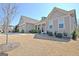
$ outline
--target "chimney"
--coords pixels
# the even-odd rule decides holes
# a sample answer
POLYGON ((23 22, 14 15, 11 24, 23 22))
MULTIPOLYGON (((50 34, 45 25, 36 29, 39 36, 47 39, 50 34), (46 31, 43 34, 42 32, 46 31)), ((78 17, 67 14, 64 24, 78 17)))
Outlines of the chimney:
POLYGON ((47 18, 45 17, 41 17, 41 20, 45 20, 47 18))

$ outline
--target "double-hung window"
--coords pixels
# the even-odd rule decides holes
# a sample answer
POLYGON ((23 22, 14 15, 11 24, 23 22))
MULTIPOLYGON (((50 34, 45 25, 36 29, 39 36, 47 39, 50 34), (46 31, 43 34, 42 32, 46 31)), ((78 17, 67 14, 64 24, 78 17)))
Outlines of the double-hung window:
POLYGON ((51 21, 49 21, 48 25, 50 30, 51 28, 52 30, 53 24, 53 22, 51 21))
POLYGON ((60 20, 59 23, 59 28, 64 28, 64 20, 60 20))

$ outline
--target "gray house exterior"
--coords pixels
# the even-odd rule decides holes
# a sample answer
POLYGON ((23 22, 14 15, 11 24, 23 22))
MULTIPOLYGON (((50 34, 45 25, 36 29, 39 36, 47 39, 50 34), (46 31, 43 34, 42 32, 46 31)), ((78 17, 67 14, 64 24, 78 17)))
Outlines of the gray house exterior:
POLYGON ((42 17, 42 20, 38 21, 27 17, 21 17, 19 24, 19 30, 21 31, 23 28, 25 32, 29 32, 29 30, 34 29, 41 30, 41 33, 47 33, 47 31, 54 33, 56 32, 61 33, 68 33, 66 34, 71 35, 72 32, 76 29, 77 25, 76 14, 76 10, 75 9, 67 11, 59 8, 55 7, 48 15, 47 17, 42 17), (28 19, 28 20, 27 21, 27 19, 28 19))

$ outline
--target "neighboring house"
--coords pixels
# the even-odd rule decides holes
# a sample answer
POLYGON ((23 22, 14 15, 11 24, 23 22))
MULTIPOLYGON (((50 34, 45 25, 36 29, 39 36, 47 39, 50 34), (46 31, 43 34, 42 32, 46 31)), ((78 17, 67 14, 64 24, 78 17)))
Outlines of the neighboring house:
POLYGON ((56 32, 61 33, 68 33, 66 34, 71 35, 74 30, 76 29, 77 25, 76 15, 76 11, 74 9, 69 11, 68 11, 55 7, 49 14, 47 17, 42 17, 42 20, 40 21, 39 22, 30 18, 22 16, 19 24, 20 28, 19 26, 19 30, 23 30, 21 29, 25 28, 25 31, 28 31, 34 28, 38 29, 36 30, 41 30, 41 33, 47 33, 47 31, 54 33, 56 32), (27 21, 27 19, 28 19, 28 20, 27 21), (31 19, 31 20, 30 21, 30 19, 31 19), (27 25, 26 26, 26 24, 27 24, 27 25))
POLYGON ((35 28, 35 23, 39 22, 38 21, 34 19, 28 17, 22 16, 21 15, 20 21, 18 25, 19 32, 25 31, 23 32, 28 32, 33 29, 35 28))
MULTIPOLYGON (((13 32, 13 27, 15 27, 10 25, 8 28, 8 32, 13 32)), ((0 25, 0 32, 4 32, 4 30, 3 25, 0 25)))
POLYGON ((10 25, 8 28, 9 33, 10 32, 13 32, 14 28, 14 26, 10 25))
POLYGON ((0 32, 3 32, 2 25, 0 25, 0 32))

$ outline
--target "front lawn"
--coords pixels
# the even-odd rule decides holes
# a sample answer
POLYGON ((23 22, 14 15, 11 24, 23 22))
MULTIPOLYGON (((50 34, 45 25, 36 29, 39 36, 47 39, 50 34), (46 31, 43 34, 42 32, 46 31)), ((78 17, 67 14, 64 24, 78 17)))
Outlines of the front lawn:
MULTIPOLYGON (((21 45, 17 48, 11 51, 7 52, 9 55, 16 56, 25 56, 30 55, 31 56, 36 55, 40 56, 41 54, 41 56, 48 55, 48 56, 55 55, 79 55, 79 39, 76 40, 78 41, 74 41, 72 40, 67 42, 63 42, 50 40, 47 38, 50 38, 50 36, 45 39, 41 38, 35 38, 33 37, 37 34, 17 34, 15 35, 14 33, 13 35, 9 35, 9 42, 19 42, 20 44, 21 45)), ((0 35, 0 40, 3 40, 5 41, 5 37, 2 35, 1 37, 0 35)), ((53 37, 52 39, 54 39, 53 37)), ((0 42, 1 44, 1 41, 0 42)))

